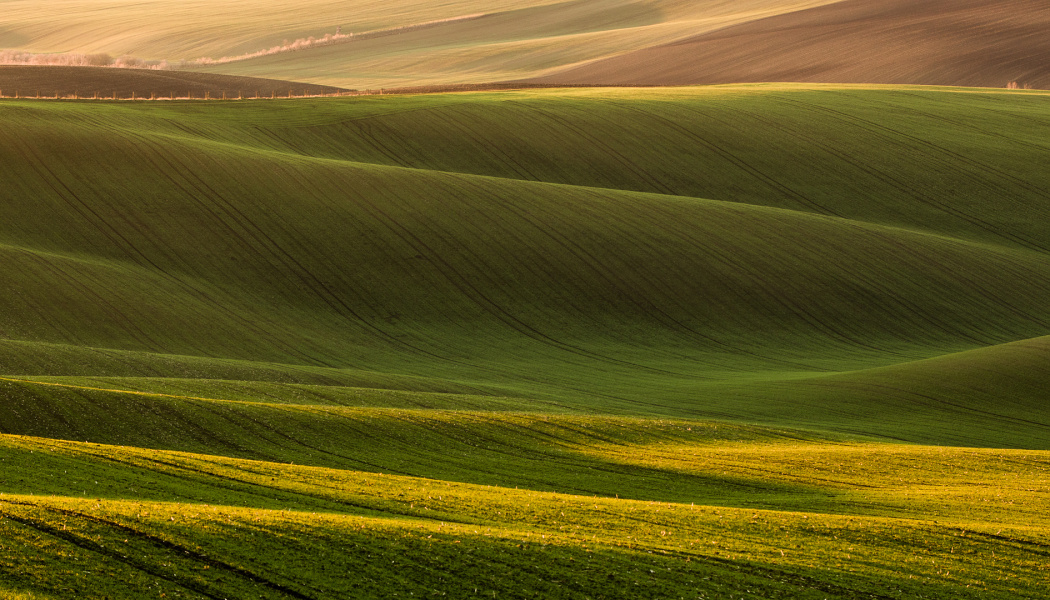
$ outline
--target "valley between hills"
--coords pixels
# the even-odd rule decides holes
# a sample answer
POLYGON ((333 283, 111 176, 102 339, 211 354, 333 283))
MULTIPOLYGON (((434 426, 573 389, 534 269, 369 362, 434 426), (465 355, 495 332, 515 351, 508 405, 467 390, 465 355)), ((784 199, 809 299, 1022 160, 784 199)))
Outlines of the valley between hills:
POLYGON ((272 1, 226 0, 210 15, 191 1, 42 10, 14 0, 0 19, 0 52, 21 57, 0 69, 0 598, 624 598, 1047 598, 1050 582, 1050 91, 1042 91, 1046 52, 1020 34, 1010 6, 1040 19, 1040 3, 965 0, 889 10, 890 3, 606 1, 432 4, 354 2, 358 16, 339 30, 381 33, 222 63, 129 69, 56 63, 103 51, 158 62, 241 55, 319 32, 346 13, 335 2, 312 0, 297 12, 272 1), (886 32, 925 31, 938 17, 943 62, 887 71, 886 32), (1013 57, 977 62, 946 48, 979 28, 983 42, 1013 57), (811 58, 847 45, 862 68, 807 70, 811 58), (755 60, 760 46, 792 68, 781 79, 755 60))

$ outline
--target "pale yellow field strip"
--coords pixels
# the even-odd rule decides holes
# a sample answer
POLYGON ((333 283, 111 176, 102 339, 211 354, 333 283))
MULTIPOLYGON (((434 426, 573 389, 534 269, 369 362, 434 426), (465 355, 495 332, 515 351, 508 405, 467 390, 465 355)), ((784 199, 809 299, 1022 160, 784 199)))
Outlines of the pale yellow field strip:
POLYGON ((756 19, 824 4, 830 0, 749 0, 738 2, 707 0, 688 2, 609 0, 555 4, 524 11, 506 13, 441 27, 346 44, 265 57, 209 68, 213 72, 288 79, 361 89, 513 80, 528 78, 660 44, 664 44, 756 19))
POLYGON ((91 391, 149 397, 157 397, 214 402, 237 402, 225 400, 210 398, 149 392, 146 392, 106 388, 48 382, 2 377, 0 377, 0 381, 24 384, 55 387, 77 390, 91 391))
POLYGON ((0 0, 0 48, 15 48, 38 52, 106 52, 114 55, 130 54, 149 59, 187 59, 252 52, 301 37, 318 36, 334 32, 338 26, 345 32, 374 30, 420 23, 470 14, 495 12, 551 4, 551 0, 446 0, 439 2, 424 0, 300 0, 294 3, 271 0, 84 0, 0 0))

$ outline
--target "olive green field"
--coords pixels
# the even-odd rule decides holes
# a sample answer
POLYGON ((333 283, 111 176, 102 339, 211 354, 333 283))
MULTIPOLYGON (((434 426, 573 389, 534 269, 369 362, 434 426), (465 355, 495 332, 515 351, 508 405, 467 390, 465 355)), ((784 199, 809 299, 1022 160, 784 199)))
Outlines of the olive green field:
POLYGON ((470 598, 1050 598, 1050 93, 1035 90, 824 84, 743 84, 676 88, 589 88, 293 99, 143 102, 0 99, 0 598, 470 598))

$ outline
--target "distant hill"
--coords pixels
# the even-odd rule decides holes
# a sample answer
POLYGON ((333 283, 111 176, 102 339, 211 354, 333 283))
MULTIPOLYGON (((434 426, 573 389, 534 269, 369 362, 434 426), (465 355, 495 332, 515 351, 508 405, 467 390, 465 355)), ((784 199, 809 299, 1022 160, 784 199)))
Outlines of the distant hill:
POLYGON ((775 81, 949 85, 958 86, 1006 87, 1010 82, 1042 89, 1050 88, 1050 3, 1037 0, 848 0, 841 2, 744 23, 671 44, 647 48, 573 68, 532 80, 545 83, 685 85, 775 81))
POLYGON ((25 0, 5 0, 0 21, 0 64, 96 64, 90 60, 134 60, 190 67, 202 71, 366 89, 485 83, 534 77, 631 51, 674 42, 743 22, 826 4, 834 0, 536 0, 451 0, 443 2, 375 2, 371 0, 304 0, 295 4, 238 0, 188 3, 184 0, 69 0, 59 4, 25 0))

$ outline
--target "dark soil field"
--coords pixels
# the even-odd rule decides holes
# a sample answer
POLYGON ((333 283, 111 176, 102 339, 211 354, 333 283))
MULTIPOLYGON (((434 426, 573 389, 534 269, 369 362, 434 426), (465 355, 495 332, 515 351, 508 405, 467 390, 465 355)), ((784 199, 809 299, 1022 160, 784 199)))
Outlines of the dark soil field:
POLYGON ((570 69, 533 80, 538 82, 607 85, 649 84, 674 85, 762 82, 789 82, 916 84, 987 87, 1005 87, 1016 81, 1019 87, 1050 88, 1050 3, 1038 0, 850 0, 741 24, 676 43, 649 48, 570 69))
POLYGON ((106 98, 188 98, 221 98, 225 95, 229 98, 243 97, 299 96, 329 94, 346 90, 335 87, 259 78, 182 71, 93 67, 0 65, 0 95, 7 97, 70 97, 91 98, 96 96, 106 98))

